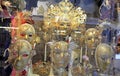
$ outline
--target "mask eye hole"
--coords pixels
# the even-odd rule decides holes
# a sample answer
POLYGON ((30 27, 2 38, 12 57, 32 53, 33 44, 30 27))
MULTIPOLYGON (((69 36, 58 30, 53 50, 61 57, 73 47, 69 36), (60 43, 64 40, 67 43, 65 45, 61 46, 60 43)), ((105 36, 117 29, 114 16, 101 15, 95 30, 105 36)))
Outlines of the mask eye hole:
POLYGON ((25 36, 25 34, 23 33, 19 34, 22 36, 25 36))
POLYGON ((91 38, 88 38, 88 40, 91 40, 91 38))
POLYGON ((29 35, 29 37, 32 37, 32 35, 29 35))
POLYGON ((28 54, 23 54, 23 57, 28 57, 28 54))

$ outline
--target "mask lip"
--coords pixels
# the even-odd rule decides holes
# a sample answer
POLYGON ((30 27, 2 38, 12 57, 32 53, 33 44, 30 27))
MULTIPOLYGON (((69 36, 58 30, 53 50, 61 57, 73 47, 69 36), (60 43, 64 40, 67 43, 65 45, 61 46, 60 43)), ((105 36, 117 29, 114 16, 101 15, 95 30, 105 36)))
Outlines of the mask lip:
POLYGON ((21 55, 24 57, 28 57, 30 55, 26 54, 21 55))

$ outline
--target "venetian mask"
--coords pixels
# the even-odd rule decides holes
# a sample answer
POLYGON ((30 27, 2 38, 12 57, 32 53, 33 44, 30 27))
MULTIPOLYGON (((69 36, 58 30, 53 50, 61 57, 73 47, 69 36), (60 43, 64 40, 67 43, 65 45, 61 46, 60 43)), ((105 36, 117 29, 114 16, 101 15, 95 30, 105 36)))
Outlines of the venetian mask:
POLYGON ((34 41, 35 37, 35 30, 33 26, 27 23, 23 24, 18 27, 17 34, 17 38, 20 39, 24 39, 30 42, 31 43, 34 41))
POLYGON ((98 45, 100 41, 99 36, 100 38, 100 34, 98 30, 94 28, 89 28, 85 33, 85 42, 88 48, 91 48, 96 47, 97 43, 98 45))
POLYGON ((114 55, 114 53, 112 47, 107 44, 103 43, 102 43, 98 45, 96 49, 95 54, 96 63, 99 69, 103 72, 106 72, 109 68, 110 70, 110 64, 112 59, 114 55))
POLYGON ((52 29, 54 28, 61 29, 68 29, 68 28, 72 30, 77 28, 79 26, 85 22, 87 16, 86 15, 83 10, 79 7, 78 8, 73 6, 73 4, 68 0, 61 0, 63 1, 59 2, 59 4, 54 5, 50 5, 50 6, 47 11, 44 15, 44 24, 46 29, 50 29, 48 28, 52 29))
POLYGON ((83 45, 84 44, 84 40, 85 36, 84 37, 85 30, 86 29, 81 27, 79 30, 75 30, 75 31, 71 33, 71 36, 76 43, 80 45, 83 45))
POLYGON ((20 70, 24 69, 26 65, 27 65, 29 60, 31 57, 32 47, 30 43, 28 41, 24 40, 20 40, 16 41, 13 45, 13 49, 14 53, 13 51, 14 54, 12 54, 16 56, 16 57, 13 65, 16 70, 20 70))
POLYGON ((69 61, 70 57, 69 53, 68 52, 68 43, 67 43, 63 41, 58 41, 60 42, 55 42, 51 47, 51 48, 53 51, 53 61, 55 65, 55 68, 62 68, 66 67, 69 61))

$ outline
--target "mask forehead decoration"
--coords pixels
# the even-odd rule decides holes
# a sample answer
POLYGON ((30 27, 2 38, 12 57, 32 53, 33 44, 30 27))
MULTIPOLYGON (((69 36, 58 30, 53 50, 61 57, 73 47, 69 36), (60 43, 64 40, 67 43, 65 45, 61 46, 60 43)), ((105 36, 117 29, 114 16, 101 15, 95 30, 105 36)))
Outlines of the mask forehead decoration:
POLYGON ((24 40, 20 40, 16 41, 13 45, 13 50, 15 53, 13 55, 17 54, 14 62, 14 65, 13 65, 16 70, 22 70, 24 67, 25 69, 25 67, 28 63, 28 62, 31 57, 32 47, 30 43, 28 41, 24 40))
POLYGON ((56 42, 52 45, 53 55, 53 61, 55 64, 55 65, 57 68, 67 66, 68 62, 70 57, 68 56, 70 56, 68 52, 68 43, 67 43, 63 41, 58 41, 60 42, 56 42))
POLYGON ((30 43, 34 40, 35 34, 35 30, 33 26, 27 23, 23 24, 18 27, 17 34, 17 38, 20 39, 24 39, 30 42, 30 43))
POLYGON ((95 47, 96 44, 98 44, 100 39, 99 40, 100 35, 99 31, 97 29, 93 28, 89 28, 85 33, 85 42, 89 49, 90 48, 95 47))
POLYGON ((114 53, 112 47, 107 44, 103 43, 102 43, 98 45, 96 49, 95 55, 96 63, 99 69, 104 72, 108 70, 110 68, 110 64, 112 59, 114 55, 114 53))
POLYGON ((58 49, 62 52, 63 51, 67 51, 68 47, 68 43, 67 43, 63 41, 58 41, 60 42, 56 42, 53 46, 53 49, 58 49))

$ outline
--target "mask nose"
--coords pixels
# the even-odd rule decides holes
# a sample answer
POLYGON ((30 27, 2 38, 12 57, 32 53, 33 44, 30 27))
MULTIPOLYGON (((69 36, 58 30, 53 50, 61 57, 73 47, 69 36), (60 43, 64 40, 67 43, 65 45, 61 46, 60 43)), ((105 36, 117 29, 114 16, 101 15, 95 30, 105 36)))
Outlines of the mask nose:
POLYGON ((20 61, 21 60, 21 56, 19 56, 16 60, 16 61, 20 61))
POLYGON ((93 37, 91 41, 92 41, 92 42, 93 44, 95 40, 94 39, 93 37))
POLYGON ((20 61, 21 59, 20 55, 19 57, 17 57, 14 63, 14 65, 20 61))
POLYGON ((26 34, 25 39, 28 39, 28 36, 26 34))
POLYGON ((63 59, 64 54, 62 53, 60 55, 63 59))
POLYGON ((19 55, 18 60, 21 60, 21 56, 20 57, 19 55))

